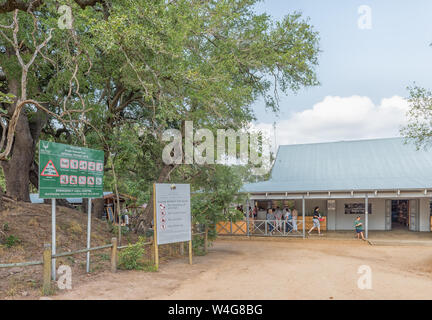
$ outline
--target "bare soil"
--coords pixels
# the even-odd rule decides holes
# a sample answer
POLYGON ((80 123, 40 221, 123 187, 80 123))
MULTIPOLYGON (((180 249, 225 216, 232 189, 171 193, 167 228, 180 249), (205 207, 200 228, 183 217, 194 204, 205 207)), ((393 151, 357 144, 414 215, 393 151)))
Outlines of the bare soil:
POLYGON ((153 273, 134 271, 123 271, 113 274, 106 271, 84 281, 73 283, 73 289, 56 295, 53 299, 220 299, 432 299, 432 252, 430 247, 418 246, 370 246, 366 242, 347 240, 310 240, 261 241, 257 240, 217 240, 207 256, 194 257, 194 264, 189 266, 185 257, 161 263, 159 272, 153 273), (359 290, 357 283, 360 276, 357 269, 362 265, 369 265, 372 271, 372 289, 359 290))
MULTIPOLYGON (((4 210, 0 211, 0 229, 2 233, 0 241, 0 263, 10 263, 42 260, 43 247, 44 243, 51 243, 51 204, 34 204, 19 202, 14 204, 7 204, 4 210), (19 240, 9 248, 4 241, 5 235, 15 237, 19 240)), ((42 265, 17 268, 0 268, 0 299, 35 299, 41 295, 42 275, 42 265)), ((56 216, 57 224, 56 232, 57 252, 68 252, 85 248, 87 239, 87 215, 77 210, 57 206, 57 212, 56 216)), ((92 253, 91 275, 85 273, 86 254, 82 254, 56 259, 57 267, 62 264, 69 265, 72 269, 75 282, 85 281, 91 276, 99 273, 110 268, 110 250, 106 249, 92 253)), ((93 217, 92 222, 92 232, 91 245, 96 246, 109 244, 114 236, 106 222, 93 217)), ((135 241, 136 236, 132 233, 123 238, 123 244, 135 241)))

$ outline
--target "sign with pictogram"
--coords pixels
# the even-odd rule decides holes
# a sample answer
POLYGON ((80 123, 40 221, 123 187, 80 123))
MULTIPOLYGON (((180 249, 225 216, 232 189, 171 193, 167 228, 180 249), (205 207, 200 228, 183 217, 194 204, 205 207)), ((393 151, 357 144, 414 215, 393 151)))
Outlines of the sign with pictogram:
POLYGON ((95 162, 88 162, 88 170, 91 171, 95 171, 95 162))
POLYGON ((74 159, 70 160, 70 168, 73 169, 78 169, 78 160, 77 160, 74 159))
POLYGON ((190 184, 155 184, 155 195, 156 211, 155 218, 157 226, 157 243, 158 245, 170 243, 190 241, 191 239, 191 213, 190 190, 190 184))
POLYGON ((79 176, 78 181, 79 184, 81 185, 86 184, 87 177, 85 176, 79 176))
POLYGON ((52 160, 48 160, 48 161, 45 166, 41 173, 41 176, 56 177, 60 176, 59 175, 54 165, 52 160))
POLYGON ((98 198, 103 196, 103 171, 104 151, 45 141, 41 140, 39 144, 39 198, 98 198))

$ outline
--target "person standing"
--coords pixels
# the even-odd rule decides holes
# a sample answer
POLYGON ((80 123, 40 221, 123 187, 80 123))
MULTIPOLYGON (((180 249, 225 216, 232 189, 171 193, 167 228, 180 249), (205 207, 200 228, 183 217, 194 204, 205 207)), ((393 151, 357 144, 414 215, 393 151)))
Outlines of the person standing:
POLYGON ((274 220, 275 218, 271 208, 270 207, 267 211, 266 220, 267 220, 268 228, 269 232, 272 233, 274 228, 274 220))
POLYGON ((321 216, 319 210, 320 210, 318 206, 314 209, 313 217, 312 222, 313 220, 313 225, 312 227, 308 232, 309 235, 313 230, 313 229, 317 228, 318 232, 318 235, 322 235, 320 231, 320 222, 321 216))
POLYGON ((297 226, 297 222, 298 212, 296 208, 297 207, 293 207, 291 215, 292 215, 292 226, 294 231, 296 232, 298 231, 297 226))
POLYGON ((284 219, 285 217, 285 232, 289 233, 292 229, 292 216, 291 211, 289 207, 286 207, 285 210, 284 219))
POLYGON ((358 215, 354 222, 354 226, 356 231, 357 237, 359 240, 361 235, 362 239, 363 240, 367 240, 364 238, 363 227, 363 223, 361 221, 360 215, 359 217, 358 215))
POLYGON ((282 231, 282 219, 283 213, 279 206, 277 208, 275 214, 276 226, 276 230, 281 231, 282 231))

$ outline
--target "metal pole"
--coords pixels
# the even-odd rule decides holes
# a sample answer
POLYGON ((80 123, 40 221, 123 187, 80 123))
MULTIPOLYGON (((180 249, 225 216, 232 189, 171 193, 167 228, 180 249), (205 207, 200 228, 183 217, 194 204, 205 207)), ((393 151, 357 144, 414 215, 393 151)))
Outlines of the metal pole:
POLYGON ((368 195, 366 192, 365 199, 365 237, 367 240, 368 236, 368 195))
POLYGON ((305 238, 305 199, 303 195, 302 200, 302 226, 303 238, 305 238))
MULTIPOLYGON (((88 212, 87 231, 87 249, 90 249, 91 241, 91 215, 92 205, 91 198, 88 198, 88 212)), ((86 268, 86 272, 89 273, 90 271, 90 251, 88 251, 87 254, 86 268)))
POLYGON ((247 236, 249 236, 249 200, 246 200, 246 213, 247 221, 246 219, 247 223, 247 236))
MULTIPOLYGON (((56 199, 52 197, 52 239, 51 250, 51 254, 54 255, 56 254, 56 199)), ((53 258, 51 264, 51 274, 52 280, 56 281, 56 260, 57 259, 53 258)))
POLYGON ((156 271, 158 270, 159 264, 158 241, 157 238, 157 230, 158 222, 157 224, 156 199, 156 187, 154 183, 153 185, 153 232, 154 252, 154 260, 156 271))

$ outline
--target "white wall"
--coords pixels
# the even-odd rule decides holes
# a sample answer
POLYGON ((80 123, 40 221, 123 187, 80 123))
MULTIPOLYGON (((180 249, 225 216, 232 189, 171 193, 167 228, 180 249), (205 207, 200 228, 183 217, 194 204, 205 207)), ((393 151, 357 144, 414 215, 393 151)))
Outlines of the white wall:
POLYGON ((419 226, 419 231, 430 231, 430 208, 429 204, 430 200, 429 198, 421 198, 420 200, 419 221, 420 225, 419 226))
MULTIPOLYGON (((354 219, 358 216, 354 214, 345 214, 345 210, 344 205, 350 203, 360 203, 365 201, 361 199, 337 199, 336 202, 336 206, 335 217, 329 216, 329 230, 354 230, 354 219)), ((385 230, 385 199, 369 199, 369 202, 372 206, 372 213, 368 215, 368 230, 385 230)), ((365 223, 364 218, 364 214, 362 214, 361 217, 362 222, 365 223)))

